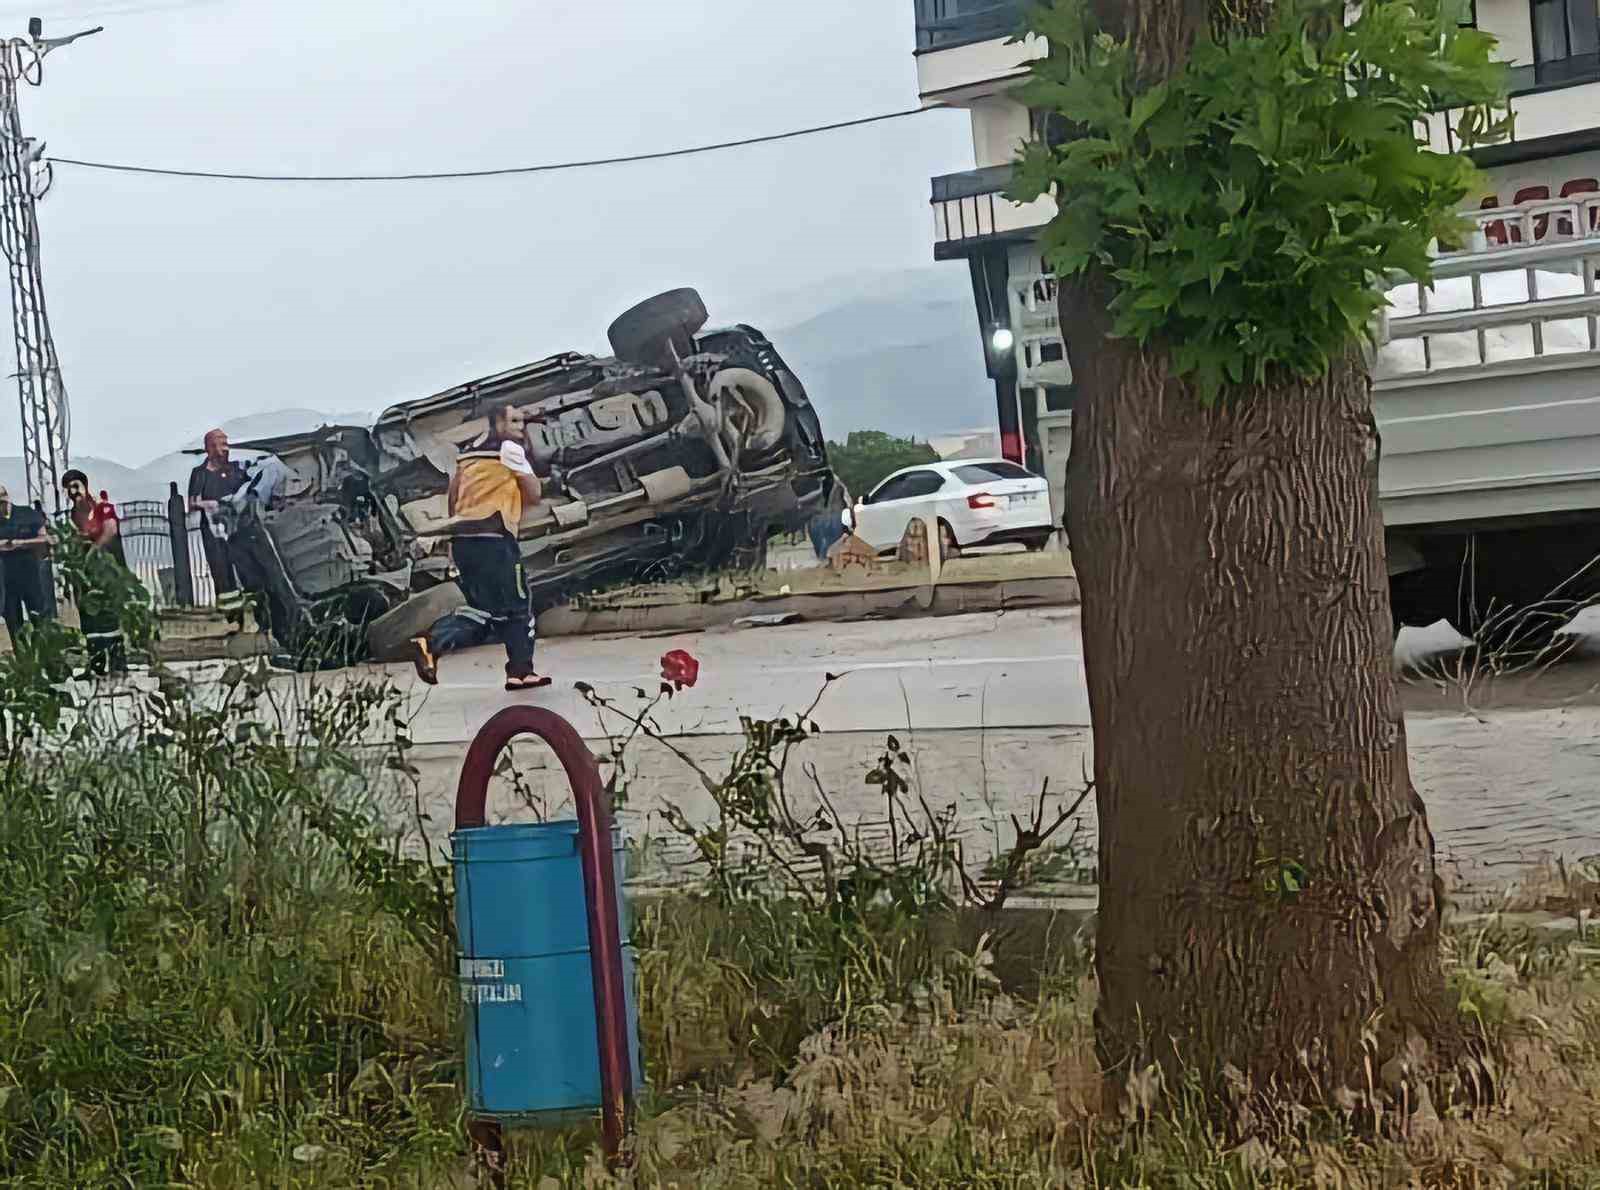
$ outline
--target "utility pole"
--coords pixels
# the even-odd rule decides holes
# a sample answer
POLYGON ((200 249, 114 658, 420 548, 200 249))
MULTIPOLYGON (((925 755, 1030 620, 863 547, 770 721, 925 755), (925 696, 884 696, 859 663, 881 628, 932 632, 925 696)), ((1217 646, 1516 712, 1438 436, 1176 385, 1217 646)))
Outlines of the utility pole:
POLYGON ((30 18, 28 37, 11 37, 0 44, 0 207, 0 246, 9 266, 23 452, 29 501, 60 510, 60 477, 67 468, 70 427, 69 407, 45 306, 36 204, 52 183, 52 170, 43 157, 44 144, 23 135, 18 104, 18 88, 21 81, 37 87, 42 82, 44 57, 53 50, 102 29, 98 27, 63 38, 44 39, 40 18, 30 18))

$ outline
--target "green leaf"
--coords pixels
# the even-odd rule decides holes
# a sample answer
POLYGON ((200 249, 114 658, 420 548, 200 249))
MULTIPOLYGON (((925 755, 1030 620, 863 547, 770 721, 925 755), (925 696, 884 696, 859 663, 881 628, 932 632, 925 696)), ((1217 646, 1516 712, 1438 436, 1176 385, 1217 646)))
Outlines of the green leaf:
POLYGON ((1277 370, 1314 376, 1369 331, 1379 300, 1373 281, 1391 268, 1425 278, 1430 270, 1429 239, 1459 228, 1454 210, 1474 193, 1470 163, 1420 146, 1415 128, 1448 97, 1463 108, 1461 139, 1478 144, 1505 135, 1505 67, 1492 60, 1493 39, 1438 17, 1454 0, 1373 0, 1341 23, 1339 7, 1320 0, 1281 0, 1263 31, 1198 41, 1182 67, 1155 86, 1142 87, 1129 44, 1093 28, 1084 0, 1054 0, 1040 18, 1051 53, 1030 67, 1029 101, 1061 115, 1078 140, 1058 147, 1030 146, 1020 160, 1014 195, 1059 195, 1060 211, 1040 239, 1046 260, 1064 276, 1098 268, 1108 280, 1113 334, 1166 351, 1201 401, 1215 401, 1229 386, 1263 381, 1277 370))
POLYGON ((1134 97, 1130 118, 1132 129, 1136 132, 1144 128, 1154 116, 1158 114, 1167 102, 1169 91, 1166 84, 1157 84, 1134 97))
POLYGON ((1258 121, 1261 135, 1260 146, 1265 156, 1270 158, 1276 156, 1282 139, 1282 115, 1279 98, 1273 91, 1266 91, 1261 94, 1258 106, 1258 121))
POLYGON ((1074 275, 1082 271, 1095 259, 1105 231, 1103 216, 1096 201, 1092 197, 1086 196, 1067 204, 1049 226, 1041 239, 1042 249, 1051 266, 1062 275, 1074 275))

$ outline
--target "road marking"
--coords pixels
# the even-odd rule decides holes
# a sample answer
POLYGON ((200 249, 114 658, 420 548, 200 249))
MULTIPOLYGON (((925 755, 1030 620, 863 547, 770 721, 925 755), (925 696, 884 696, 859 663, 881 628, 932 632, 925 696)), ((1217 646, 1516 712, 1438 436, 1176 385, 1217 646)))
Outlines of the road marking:
POLYGON ((1028 665, 1081 660, 1081 654, 1066 653, 1016 657, 957 658, 928 658, 905 660, 861 661, 821 658, 806 666, 768 667, 757 672, 764 673, 812 673, 818 670, 844 674, 869 670, 885 670, 915 668, 947 668, 985 666, 1028 665))

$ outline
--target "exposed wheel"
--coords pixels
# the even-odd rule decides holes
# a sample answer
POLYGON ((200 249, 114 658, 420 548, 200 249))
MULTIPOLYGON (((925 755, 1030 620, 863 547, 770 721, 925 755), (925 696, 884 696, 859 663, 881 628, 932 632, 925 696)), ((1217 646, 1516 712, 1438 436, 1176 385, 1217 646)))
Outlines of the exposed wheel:
POLYGON ((741 455, 759 456, 772 450, 781 443, 787 420, 787 410, 776 385, 756 371, 740 367, 724 368, 714 375, 709 386, 708 398, 722 410, 725 421, 738 437, 742 437, 741 455))
POLYGON ((1025 549, 1029 552, 1041 552, 1047 547, 1053 532, 1033 537, 1025 540, 1024 543, 1025 549))
POLYGON ((435 621, 465 605, 466 601, 457 583, 445 582, 413 596, 397 607, 371 622, 367 632, 367 647, 373 659, 380 662, 402 659, 409 639, 427 631, 435 621))
POLYGON ((608 328, 608 339, 616 356, 625 361, 656 367, 670 367, 673 351, 680 357, 694 352, 694 335, 707 323, 708 315, 700 295, 693 288, 682 288, 665 292, 638 304, 617 317, 608 328))

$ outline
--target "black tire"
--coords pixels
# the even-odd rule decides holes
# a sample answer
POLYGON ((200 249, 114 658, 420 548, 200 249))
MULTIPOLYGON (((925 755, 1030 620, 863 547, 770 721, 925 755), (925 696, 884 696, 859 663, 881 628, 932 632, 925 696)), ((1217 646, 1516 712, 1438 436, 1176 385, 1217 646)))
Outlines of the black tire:
POLYGON ((1041 535, 1027 539, 1023 542, 1025 549, 1029 552, 1042 552, 1047 546, 1053 533, 1041 535))
POLYGON ((403 659, 407 643, 411 638, 426 632, 436 620, 465 605, 465 598, 456 582, 445 582, 416 595, 370 623, 366 636, 368 649, 373 660, 383 662, 403 659))
POLYGON ((707 321, 708 314, 699 293, 691 288, 681 288, 660 294, 636 305, 616 318, 608 329, 608 340, 617 359, 653 367, 671 367, 673 350, 681 357, 694 351, 694 337, 707 321))

